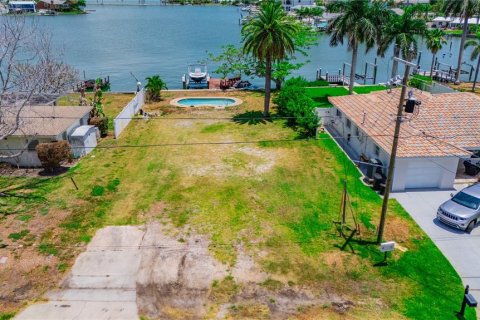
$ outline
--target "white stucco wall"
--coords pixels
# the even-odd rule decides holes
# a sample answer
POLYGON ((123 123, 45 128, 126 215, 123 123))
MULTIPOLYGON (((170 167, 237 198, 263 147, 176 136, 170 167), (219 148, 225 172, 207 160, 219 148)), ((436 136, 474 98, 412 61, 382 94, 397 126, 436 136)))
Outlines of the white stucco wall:
POLYGON ((455 181, 459 158, 451 156, 449 157, 436 157, 414 158, 400 158, 396 159, 394 178, 392 187, 392 191, 403 191, 409 188, 409 183, 419 183, 427 177, 415 174, 408 171, 413 167, 419 168, 424 167, 428 180, 426 183, 431 183, 436 185, 423 185, 427 188, 452 189, 455 181), (431 170, 435 172, 435 176, 431 176, 428 179, 428 171, 431 170))
MULTIPOLYGON (((26 167, 40 167, 41 163, 39 159, 35 150, 30 151, 28 150, 23 152, 20 156, 12 158, 4 158, 0 159, 0 162, 3 162, 11 164, 15 166, 26 167)), ((23 149, 26 147, 27 139, 24 137, 9 137, 6 139, 0 141, 0 147, 2 154, 8 155, 17 153, 19 149, 23 149), (4 149, 13 149, 10 151, 4 151, 4 149)), ((44 138, 35 138, 40 142, 38 143, 51 142, 53 139, 44 138)))
MULTIPOLYGON (((408 184, 420 183, 421 180, 415 181, 415 179, 422 179, 422 177, 416 177, 414 173, 409 175, 409 170, 414 168, 425 167, 425 172, 429 171, 436 172, 436 176, 426 182, 432 184, 435 180, 436 188, 443 189, 452 189, 456 175, 459 160, 457 157, 447 156, 448 157, 424 158, 397 158, 395 166, 394 177, 392 191, 404 191, 408 184)), ((349 133, 351 136, 348 145, 356 154, 354 160, 359 160, 360 155, 363 154, 369 158, 377 158, 382 162, 384 166, 388 167, 390 155, 384 150, 379 147, 379 153, 375 155, 375 143, 372 138, 365 136, 365 133, 359 128, 359 138, 357 136, 355 123, 351 122, 351 128, 347 128, 345 114, 342 113, 341 117, 338 117, 336 108, 332 108, 330 112, 331 120, 325 120, 325 124, 333 126, 338 133, 343 137, 343 141, 346 142, 349 133)), ((387 168, 382 171, 386 174, 387 168)))
MULTIPOLYGON (((347 119, 344 113, 339 117, 337 115, 337 109, 333 107, 330 113, 331 117, 330 120, 325 119, 325 123, 328 123, 334 127, 336 131, 338 131, 351 148, 355 151, 356 155, 354 160, 359 160, 362 154, 369 158, 376 158, 380 160, 385 167, 389 161, 389 155, 386 151, 379 147, 378 148, 378 155, 375 151, 377 146, 373 139, 367 136, 364 131, 359 128, 359 136, 356 132, 356 127, 355 123, 351 122, 351 129, 346 126, 347 119), (348 134, 351 134, 350 141, 348 141, 348 134)), ((386 173, 386 170, 383 171, 386 173)))
MULTIPOLYGON (((41 163, 35 150, 23 152, 20 156, 12 158, 8 158, 0 159, 0 163, 1 162, 9 163, 15 166, 26 167, 40 167, 41 163)), ((37 140, 41 143, 64 140, 68 139, 69 136, 78 126, 87 124, 89 116, 88 112, 84 117, 78 120, 73 122, 67 130, 63 133, 55 137, 28 137, 30 140, 37 140)), ((6 154, 16 154, 15 149, 24 149, 27 141, 27 137, 10 136, 6 139, 0 141, 0 149, 13 149, 10 152, 6 151, 0 151, 1 153, 6 154)))

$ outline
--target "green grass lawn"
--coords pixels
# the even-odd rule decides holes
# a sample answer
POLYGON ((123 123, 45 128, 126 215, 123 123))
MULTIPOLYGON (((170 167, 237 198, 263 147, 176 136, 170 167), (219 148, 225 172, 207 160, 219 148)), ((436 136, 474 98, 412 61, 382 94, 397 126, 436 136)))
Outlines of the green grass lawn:
MULTIPOLYGON (((99 146, 114 146, 176 143, 184 146, 137 148, 97 149, 65 174, 54 178, 0 178, 0 186, 31 196, 27 202, 17 198, 0 198, 3 215, 1 222, 7 234, 30 230, 27 235, 15 243, 33 248, 28 257, 51 255, 58 265, 53 269, 40 269, 35 277, 47 276, 52 272, 63 272, 99 228, 108 225, 140 224, 153 220, 172 223, 176 228, 189 229, 209 236, 212 242, 209 250, 220 262, 234 266, 237 256, 235 246, 241 244, 269 276, 282 286, 299 286, 319 295, 339 296, 354 302, 355 306, 344 315, 334 314, 330 305, 318 306, 298 312, 325 315, 325 319, 452 319, 459 306, 463 289, 459 278, 451 266, 431 241, 396 202, 392 201, 389 210, 385 238, 396 241, 404 249, 395 251, 387 267, 374 267, 382 258, 377 245, 367 243, 374 238, 381 205, 381 197, 360 182, 358 171, 328 135, 321 135, 318 140, 273 142, 269 140, 296 139, 296 133, 286 126, 284 121, 231 121, 223 119, 184 119, 189 118, 226 118, 252 111, 249 115, 260 114, 262 99, 261 94, 233 93, 246 102, 242 106, 229 111, 171 111, 164 103, 151 108, 155 110, 168 110, 165 120, 133 121, 118 140, 104 139, 99 146), (332 221, 337 220, 344 179, 351 195, 353 208, 361 225, 361 240, 353 243, 356 253, 343 252, 338 248, 345 242, 336 234, 332 221), (237 144, 187 145, 193 142, 229 142, 234 141, 264 141, 253 144, 237 144), (27 214, 33 217, 19 223, 18 217, 27 214), (49 228, 42 230, 38 226, 50 221, 49 228), (75 189, 71 179, 75 180, 80 190, 75 189)), ((345 94, 346 90, 341 88, 307 90, 314 97, 345 94)), ((11 280, 11 269, 3 270, 0 274, 1 283, 11 280)), ((6 236, 2 241, 11 247, 14 243, 6 236)), ((475 319, 474 312, 470 309, 467 319, 475 319)))
POLYGON ((348 95, 348 90, 343 87, 324 87, 312 88, 308 87, 310 88, 306 88, 307 93, 317 104, 318 102, 318 107, 323 108, 328 108, 332 106, 328 101, 328 97, 331 96, 339 96, 348 95))
POLYGON ((367 85, 365 86, 354 86, 353 91, 358 94, 367 94, 376 91, 380 91, 388 89, 384 86, 382 85, 367 85))

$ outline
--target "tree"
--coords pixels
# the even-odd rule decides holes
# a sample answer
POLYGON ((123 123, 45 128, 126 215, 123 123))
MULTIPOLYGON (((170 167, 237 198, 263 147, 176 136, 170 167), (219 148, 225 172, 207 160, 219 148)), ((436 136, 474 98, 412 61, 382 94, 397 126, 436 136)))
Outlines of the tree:
MULTIPOLYGON (((252 78, 257 77, 265 77, 265 72, 266 68, 265 63, 254 58, 249 54, 245 54, 242 48, 238 48, 231 44, 222 47, 222 52, 216 56, 212 53, 208 53, 208 60, 219 65, 213 72, 220 75, 224 79, 230 76, 237 77, 248 76, 252 78)), ((300 62, 296 62, 296 55, 289 55, 283 59, 272 64, 272 80, 275 84, 275 89, 280 90, 286 78, 290 76, 292 72, 299 69, 309 61, 300 62)), ((298 25, 298 29, 294 40, 296 53, 299 53, 304 56, 308 56, 308 49, 317 44, 318 40, 318 36, 316 32, 306 26, 298 25)))
MULTIPOLYGON (((78 81, 78 73, 71 67, 63 62, 61 55, 52 45, 50 34, 38 26, 36 20, 20 16, 14 16, 0 19, 0 140, 6 139, 27 124, 29 120, 21 118, 21 113, 31 102, 35 96, 46 94, 56 94, 60 95, 70 90, 78 81)), ((13 158, 17 157, 27 150, 27 146, 31 142, 28 138, 23 146, 12 152, 2 151, 0 155, 0 159, 13 158)))
POLYGON ((470 40, 465 43, 465 48, 469 47, 473 47, 473 49, 470 58, 472 61, 478 58, 477 63, 477 68, 476 66, 474 81, 472 87, 472 92, 475 92, 475 89, 478 75, 480 66, 480 42, 477 40, 470 40))
POLYGON ((416 15, 421 18, 423 15, 423 17, 426 21, 428 19, 428 15, 433 9, 432 5, 428 3, 418 3, 411 6, 410 7, 412 11, 412 13, 416 15))
POLYGON ((246 64, 246 58, 243 52, 243 49, 237 47, 231 44, 222 47, 222 51, 219 55, 215 55, 211 53, 208 54, 209 58, 207 58, 211 61, 219 64, 218 68, 213 72, 221 75, 222 79, 226 79, 228 76, 241 77, 246 71, 248 67, 246 64))
POLYGON ((356 70, 359 45, 363 42, 366 47, 366 51, 370 50, 374 45, 379 36, 381 27, 384 23, 384 19, 392 14, 379 2, 373 2, 371 3, 367 0, 357 0, 355 1, 340 1, 331 3, 328 7, 329 11, 341 13, 337 17, 330 20, 326 31, 330 36, 330 46, 337 46, 344 43, 345 39, 347 40, 348 50, 352 52, 350 77, 349 80, 349 93, 353 95, 353 86, 355 79, 355 74, 356 70))
POLYGON ((273 63, 283 60, 287 57, 295 52, 295 35, 299 28, 298 24, 284 13, 282 6, 279 2, 269 1, 262 3, 259 13, 245 25, 242 28, 243 51, 247 54, 251 54, 253 58, 260 62, 265 63, 265 87, 264 114, 265 118, 269 116, 271 90, 272 68, 273 63))
POLYGON ((160 101, 161 97, 161 90, 165 89, 168 90, 168 89, 165 82, 161 79, 159 75, 154 75, 146 78, 147 82, 145 86, 147 93, 147 99, 150 101, 160 101))
POLYGON ((316 104, 306 93, 305 86, 309 83, 304 79, 300 77, 298 78, 293 78, 286 81, 285 85, 281 90, 277 97, 274 100, 277 106, 278 114, 289 118, 288 123, 290 125, 301 131, 304 136, 315 136, 319 120, 315 112, 316 104))
POLYGON ((462 62, 466 39, 469 31, 468 22, 469 18, 471 18, 479 14, 480 14, 480 0, 444 0, 443 11, 446 16, 459 16, 463 21, 463 31, 459 51, 457 64, 457 68, 455 74, 455 82, 458 83, 460 76, 462 62))
POLYGON ((430 74, 431 78, 433 76, 433 72, 435 59, 437 53, 442 49, 443 45, 447 43, 447 41, 445 37, 445 33, 443 30, 437 29, 433 29, 426 32, 426 43, 427 47, 432 53, 432 61, 431 65, 430 74))
POLYGON ((296 10, 297 15, 301 18, 305 18, 320 17, 322 16, 324 12, 322 8, 318 7, 301 7, 301 8, 296 10))
MULTIPOLYGON (((386 24, 380 36, 378 52, 383 58, 387 49, 393 42, 394 46, 394 51, 393 56, 399 58, 401 56, 405 59, 410 55, 410 59, 414 58, 417 54, 418 50, 417 37, 419 35, 424 35, 426 28, 425 20, 416 18, 413 15, 415 8, 407 7, 402 15, 391 15, 386 24), (414 52, 409 54, 410 47, 413 46, 414 52)), ((391 78, 397 76, 398 72, 398 62, 394 60, 392 64, 391 78)))

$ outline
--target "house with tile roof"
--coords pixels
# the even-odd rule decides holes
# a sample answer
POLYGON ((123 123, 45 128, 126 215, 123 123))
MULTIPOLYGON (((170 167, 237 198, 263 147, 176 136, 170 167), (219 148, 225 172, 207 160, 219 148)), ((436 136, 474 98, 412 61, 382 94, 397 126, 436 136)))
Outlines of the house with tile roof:
MULTIPOLYGON (((13 133, 0 142, 0 155, 7 156, 15 155, 24 150, 20 155, 13 157, 0 157, 0 161, 21 167, 40 167, 41 165, 36 152, 36 146, 40 143, 66 140, 70 142, 73 133, 80 127, 87 126, 92 107, 88 106, 26 106, 21 109, 19 115, 20 121, 19 125, 13 133)), ((5 127, 15 128, 17 111, 12 111, 10 117, 7 113, 9 109, 5 109, 3 119, 5 127)), ((91 142, 93 137, 88 137, 91 142)), ((91 130, 86 133, 92 134, 91 130)), ((96 145, 96 136, 94 144, 96 145)))
MULTIPOLYGON (((405 113, 402 123, 395 167, 392 191, 403 191, 407 189, 419 189, 428 188, 449 189, 453 187, 458 171, 462 169, 464 159, 470 158, 473 152, 480 150, 480 98, 472 93, 459 92, 436 94, 415 90, 414 97, 421 102, 421 106, 416 106, 414 114, 405 113)), ((324 121, 325 127, 352 159, 358 163, 374 158, 380 161, 382 174, 387 172, 393 140, 396 114, 400 95, 400 88, 389 91, 380 91, 368 94, 332 97, 328 99, 334 106, 330 113, 330 118, 324 121)))

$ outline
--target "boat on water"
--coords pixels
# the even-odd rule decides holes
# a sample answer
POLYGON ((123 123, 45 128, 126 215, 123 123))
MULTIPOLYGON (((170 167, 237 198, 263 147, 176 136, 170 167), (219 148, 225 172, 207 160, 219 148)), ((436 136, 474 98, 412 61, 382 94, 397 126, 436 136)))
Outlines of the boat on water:
POLYGON ((37 15, 42 16, 54 16, 58 14, 57 12, 52 10, 46 9, 40 9, 39 11, 38 9, 37 15))
POLYGON ((193 64, 195 65, 190 65, 188 68, 188 74, 191 81, 196 82, 201 82, 207 79, 208 73, 207 66, 204 64, 193 64))
POLYGON ((184 89, 197 88, 209 88, 210 76, 208 73, 207 64, 193 64, 188 66, 188 70, 186 74, 183 75, 182 79, 183 87, 184 89))

